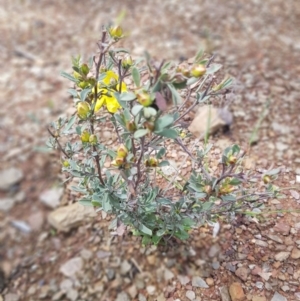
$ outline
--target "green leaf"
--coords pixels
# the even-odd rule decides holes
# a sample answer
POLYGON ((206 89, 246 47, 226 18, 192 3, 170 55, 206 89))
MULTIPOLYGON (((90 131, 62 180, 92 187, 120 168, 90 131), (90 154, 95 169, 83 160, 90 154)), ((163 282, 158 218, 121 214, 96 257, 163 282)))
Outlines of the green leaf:
POLYGON ((221 198, 222 200, 227 202, 232 201, 236 201, 236 197, 233 195, 228 194, 228 195, 221 196, 221 198))
POLYGON ((202 50, 201 48, 197 53, 195 57, 195 63, 199 63, 203 56, 204 52, 203 48, 202 50))
POLYGON ((63 71, 60 73, 62 77, 66 78, 71 81, 75 83, 78 83, 78 80, 71 75, 63 71))
POLYGON ((156 236, 160 237, 163 236, 166 232, 166 230, 162 229, 161 229, 156 232, 156 236))
POLYGON ((156 156, 157 159, 161 159, 166 153, 166 149, 165 148, 161 148, 158 152, 156 156))
POLYGON ((143 108, 143 106, 141 105, 135 105, 132 109, 132 113, 134 116, 138 115, 138 114, 143 108))
POLYGON ((155 132, 157 135, 165 137, 172 139, 174 139, 178 137, 178 134, 176 130, 174 129, 164 129, 164 130, 155 132))
POLYGON ((172 94, 172 98, 173 102, 174 105, 178 105, 182 103, 182 101, 181 97, 177 91, 172 84, 168 84, 168 88, 169 88, 172 94))
POLYGON ((181 240, 185 240, 189 238, 189 236, 187 232, 183 230, 179 230, 174 233, 175 237, 179 238, 181 240))
POLYGON ((90 200, 86 199, 81 199, 80 201, 79 199, 79 204, 83 205, 84 206, 93 206, 90 200))
POLYGON ((140 74, 137 68, 135 67, 133 67, 132 70, 132 74, 133 80, 135 84, 136 87, 140 87, 140 74))
POLYGON ((85 101, 86 98, 91 91, 91 88, 89 88, 82 90, 80 93, 80 97, 81 101, 85 101))
POLYGON ((174 83, 172 83, 175 88, 175 89, 180 90, 186 88, 187 84, 187 80, 184 81, 179 83, 172 82, 174 83))
POLYGON ((107 212, 111 211, 112 207, 109 200, 108 196, 107 192, 106 195, 105 193, 102 201, 102 207, 105 212, 107 212))
POLYGON ((222 68, 222 64, 219 64, 216 63, 212 64, 207 68, 206 75, 214 74, 215 73, 221 69, 222 68))
POLYGON ((165 161, 161 161, 158 165, 160 167, 169 166, 170 165, 169 161, 163 160, 165 161))
POLYGON ((152 230, 146 227, 146 226, 142 224, 139 226, 139 230, 143 233, 147 235, 152 236, 152 230))
POLYGON ((73 89, 69 89, 66 91, 74 97, 74 98, 78 98, 78 94, 77 90, 73 89))
POLYGON ((230 180, 229 184, 232 185, 238 185, 242 183, 242 181, 241 180, 237 178, 234 178, 230 180))
POLYGON ((157 115, 157 112, 154 108, 150 107, 144 107, 143 112, 144 112, 144 116, 147 120, 148 119, 157 115))
POLYGON ((199 82, 199 78, 192 77, 188 79, 186 84, 188 85, 188 86, 193 84, 197 82, 198 80, 199 82))
POLYGON ((73 115, 69 120, 67 125, 66 125, 64 129, 64 133, 69 131, 72 127, 74 124, 76 120, 76 115, 73 115))
POLYGON ((121 101, 132 101, 137 98, 136 97, 135 93, 131 92, 124 92, 120 94, 119 97, 121 101))
POLYGON ((141 130, 137 130, 134 134, 134 138, 136 139, 140 138, 144 136, 149 133, 148 129, 139 129, 141 130))
POLYGON ((172 115, 165 115, 161 117, 156 120, 155 125, 155 131, 160 131, 169 126, 174 122, 174 119, 172 115))

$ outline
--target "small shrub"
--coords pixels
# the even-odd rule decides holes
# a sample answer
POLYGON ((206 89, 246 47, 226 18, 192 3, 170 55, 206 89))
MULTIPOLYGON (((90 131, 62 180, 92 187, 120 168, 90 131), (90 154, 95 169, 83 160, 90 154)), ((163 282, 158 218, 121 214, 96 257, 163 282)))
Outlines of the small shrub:
POLYGON ((189 149, 185 137, 186 133, 181 126, 182 119, 194 108, 200 104, 209 104, 211 98, 226 93, 232 81, 229 77, 217 83, 215 74, 222 66, 213 62, 213 57, 207 57, 200 51, 195 57, 192 65, 169 62, 154 63, 149 55, 134 61, 126 50, 112 47, 124 36, 120 25, 103 30, 99 44, 99 55, 85 63, 79 58, 73 58, 73 73, 61 73, 75 85, 69 92, 73 98, 76 111, 71 118, 61 118, 49 127, 50 138, 48 142, 49 147, 61 149, 62 157, 62 171, 69 175, 69 179, 75 177, 79 179, 79 184, 72 188, 83 195, 79 202, 85 205, 93 206, 114 216, 111 228, 129 229, 135 235, 141 235, 143 244, 164 242, 173 236, 181 240, 187 239, 190 230, 204 223, 231 216, 238 212, 244 212, 262 205, 262 200, 277 194, 279 190, 270 183, 278 171, 273 170, 262 176, 249 171, 244 171, 241 164, 244 154, 238 145, 233 145, 225 149, 218 168, 214 173, 207 164, 207 156, 211 146, 206 144, 201 148, 189 149), (180 146, 190 159, 193 167, 189 177, 181 182, 176 181, 176 175, 170 179, 162 172, 161 168, 168 165, 166 141, 180 146), (118 139, 118 146, 112 149, 98 136, 101 130, 109 125, 116 132, 118 139), (64 136, 68 137, 64 144, 60 138, 64 136), (157 181, 159 174, 163 180, 157 181), (192 95, 195 101, 190 101, 192 95))

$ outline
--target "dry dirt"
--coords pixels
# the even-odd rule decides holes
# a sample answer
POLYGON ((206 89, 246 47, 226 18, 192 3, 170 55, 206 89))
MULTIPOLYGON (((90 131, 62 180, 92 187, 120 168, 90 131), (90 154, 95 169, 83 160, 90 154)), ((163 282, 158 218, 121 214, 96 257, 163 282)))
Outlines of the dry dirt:
POLYGON ((20 183, 12 186, 8 192, 0 192, 0 200, 20 198, 8 212, 0 211, 0 300, 119 300, 180 300, 225 301, 227 288, 232 289, 232 301, 242 289, 245 295, 240 300, 267 301, 300 300, 300 215, 299 184, 296 180, 300 175, 300 78, 300 3, 295 0, 286 1, 280 0, 267 1, 253 0, 246 2, 212 0, 122 1, 100 1, 0 0, 0 56, 2 63, 0 78, 0 137, 1 171, 13 166, 23 171, 23 178, 20 183), (69 83, 58 75, 61 70, 70 70, 70 57, 79 53, 86 59, 96 51, 96 41, 100 35, 101 25, 113 20, 124 7, 127 12, 124 25, 130 36, 121 44, 130 49, 135 56, 141 55, 145 49, 157 59, 179 59, 192 57, 200 47, 216 55, 216 60, 223 63, 225 72, 237 79, 227 103, 235 118, 229 133, 212 136, 216 154, 229 143, 235 142, 246 148, 250 137, 261 116, 256 144, 250 150, 251 163, 259 172, 273 166, 282 168, 277 185, 286 189, 282 200, 270 200, 266 206, 273 214, 262 216, 257 223, 242 218, 231 225, 223 224, 218 238, 212 238, 210 227, 204 227, 194 232, 188 242, 168 248, 142 248, 136 238, 112 236, 107 230, 109 217, 99 215, 95 220, 65 234, 54 231, 48 224, 46 217, 52 211, 38 200, 42 192, 59 184, 56 155, 43 152, 43 147, 48 135, 46 129, 48 123, 69 110, 71 103, 66 92, 69 83), (67 276, 59 270, 70 258, 78 276, 67 276))

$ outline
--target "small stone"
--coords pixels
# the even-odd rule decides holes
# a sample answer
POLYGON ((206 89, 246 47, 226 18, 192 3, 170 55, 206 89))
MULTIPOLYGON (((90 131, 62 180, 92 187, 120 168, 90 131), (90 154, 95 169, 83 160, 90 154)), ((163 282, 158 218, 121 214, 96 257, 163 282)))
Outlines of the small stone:
POLYGON ((231 300, 227 286, 224 286, 219 289, 220 290, 221 300, 224 301, 231 301, 231 300))
POLYGON ((300 292, 297 292, 294 294, 297 300, 300 300, 300 292))
POLYGON ((47 190, 42 193, 39 198, 40 198, 40 200, 43 204, 52 209, 54 209, 59 206, 61 197, 62 197, 63 192, 63 188, 54 188, 47 190))
POLYGON ((121 264, 120 270, 121 274, 121 275, 125 275, 130 271, 132 267, 130 263, 126 260, 124 260, 121 264))
POLYGON ((100 249, 97 253, 97 256, 99 259, 103 259, 109 257, 111 254, 112 253, 107 251, 101 250, 100 249))
POLYGON ((173 277, 174 279, 174 273, 168 269, 165 269, 164 272, 164 277, 165 281, 168 281, 172 279, 173 277))
POLYGON ((166 299, 163 293, 161 294, 157 297, 156 301, 166 301, 166 299))
POLYGON ((200 277, 198 276, 194 276, 192 279, 192 286, 202 288, 207 288, 209 287, 205 281, 200 277))
POLYGON ((127 290, 128 293, 133 300, 137 295, 138 293, 137 287, 135 285, 131 285, 127 290))
POLYGON ((220 267, 220 263, 221 262, 217 261, 212 263, 212 267, 214 270, 218 270, 220 267))
POLYGON ((294 259, 299 259, 300 257, 300 250, 298 248, 294 247, 292 250, 291 254, 291 258, 294 259))
POLYGON ((30 233, 32 231, 31 228, 26 222, 18 220, 15 220, 11 222, 13 226, 19 230, 24 233, 30 233))
POLYGON ((48 297, 49 291, 50 289, 48 285, 45 285, 41 287, 39 297, 40 299, 44 299, 44 298, 48 297))
POLYGON ((255 243, 257 245, 263 247, 268 247, 268 243, 264 241, 260 240, 256 240, 255 243))
POLYGON ((277 292, 276 291, 271 300, 272 301, 287 301, 287 299, 283 296, 277 292))
POLYGON ((83 265, 83 261, 81 257, 76 257, 69 260, 64 264, 61 266, 59 271, 67 277, 73 277, 82 269, 83 265))
POLYGON ((155 265, 156 261, 156 256, 154 255, 151 255, 147 256, 147 262, 151 265, 155 265))
POLYGON ((62 300, 63 296, 65 295, 65 291, 59 291, 53 295, 51 300, 53 301, 57 301, 62 300))
POLYGON ((106 275, 108 279, 109 280, 113 280, 115 277, 115 270, 110 268, 109 268, 107 269, 106 270, 106 275))
POLYGON ((252 301, 267 301, 266 297, 262 296, 253 296, 252 299, 252 301))
POLYGON ((219 253, 221 249, 219 245, 215 244, 211 246, 208 252, 208 256, 212 258, 217 256, 219 253))
POLYGON ((245 267, 239 267, 235 272, 236 276, 238 276, 241 280, 246 281, 248 277, 250 270, 245 267))
POLYGON ((156 291, 156 287, 152 285, 150 285, 146 287, 146 290, 149 295, 153 295, 155 292, 156 291))
POLYGON ((140 293, 138 296, 138 300, 141 301, 147 301, 147 299, 144 295, 140 293))
POLYGON ((190 290, 186 291, 186 297, 190 300, 194 300, 196 296, 194 291, 190 290))
POLYGON ((235 282, 231 284, 229 288, 229 293, 231 297, 232 301, 243 301, 245 299, 245 295, 242 287, 240 283, 236 282, 235 282))
POLYGON ((8 191, 12 185, 19 183, 22 180, 24 176, 22 170, 12 167, 11 168, 0 171, 0 190, 4 191, 8 191))
POLYGON ((282 291, 286 292, 290 290, 290 287, 287 285, 283 285, 281 288, 282 291))
POLYGON ((12 198, 1 198, 0 201, 0 211, 8 212, 14 205, 15 204, 15 200, 12 198))
POLYGON ((70 205, 59 208, 51 212, 48 216, 48 223, 56 229, 63 232, 68 232, 73 228, 77 227, 85 221, 96 216, 97 215, 93 207, 85 206, 78 203, 75 203, 70 205))
POLYGON ((20 298, 17 294, 9 293, 5 295, 5 301, 19 301, 20 299, 20 298))
POLYGON ((290 252, 283 252, 285 251, 281 252, 278 253, 274 256, 275 260, 280 261, 285 261, 290 256, 290 252))
POLYGON ((184 286, 188 283, 190 282, 190 278, 188 276, 184 275, 178 275, 177 277, 181 285, 184 286))
POLYGON ((288 235, 290 231, 290 227, 289 225, 282 222, 280 222, 276 224, 273 229, 274 229, 274 231, 282 234, 283 235, 288 235))
POLYGON ((268 238, 272 240, 281 244, 283 243, 283 241, 280 237, 276 235, 269 234, 265 236, 269 237, 268 238))
POLYGON ((14 197, 15 202, 19 203, 23 202, 26 198, 26 195, 24 191, 19 191, 14 197))
POLYGON ((118 294, 116 299, 114 300, 117 301, 130 301, 130 299, 127 293, 123 291, 124 292, 121 292, 118 294))
POLYGON ((206 282, 209 286, 213 286, 214 284, 214 279, 212 278, 208 278, 207 277, 206 282))
POLYGON ((72 301, 76 301, 78 297, 78 291, 74 289, 70 289, 68 290, 66 295, 68 299, 72 301))
POLYGON ((81 257, 85 260, 88 260, 92 258, 93 254, 90 250, 86 249, 82 249, 80 253, 81 257))
POLYGON ((41 230, 42 227, 44 222, 44 215, 42 211, 38 211, 29 215, 28 219, 28 223, 32 229, 33 231, 37 231, 41 230))
POLYGON ((60 284, 60 289, 63 291, 67 291, 73 287, 73 282, 69 279, 64 279, 60 284))

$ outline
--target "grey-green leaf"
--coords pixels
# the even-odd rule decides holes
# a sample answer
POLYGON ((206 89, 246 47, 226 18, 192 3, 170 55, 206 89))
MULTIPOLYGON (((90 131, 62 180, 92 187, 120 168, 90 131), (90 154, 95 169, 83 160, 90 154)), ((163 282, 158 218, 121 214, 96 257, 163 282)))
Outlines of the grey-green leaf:
POLYGON ((134 134, 134 138, 136 139, 140 138, 144 136, 148 133, 148 129, 139 129, 141 130, 137 130, 134 134))

